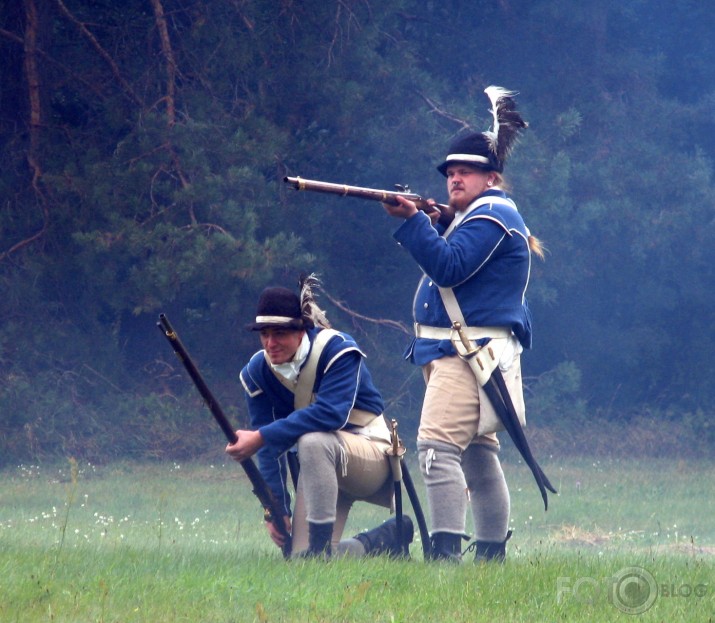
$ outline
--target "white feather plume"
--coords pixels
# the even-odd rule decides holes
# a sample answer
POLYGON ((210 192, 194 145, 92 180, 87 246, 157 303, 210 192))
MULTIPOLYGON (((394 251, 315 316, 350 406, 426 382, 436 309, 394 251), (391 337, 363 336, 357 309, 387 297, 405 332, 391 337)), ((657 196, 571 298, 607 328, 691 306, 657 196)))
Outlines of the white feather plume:
POLYGON ((518 93, 498 86, 489 86, 484 91, 491 103, 491 112, 493 119, 493 128, 483 133, 488 139, 490 148, 499 161, 503 163, 510 153, 519 132, 529 126, 516 109, 514 98, 518 93))
POLYGON ((315 300, 315 294, 320 286, 320 281, 318 277, 314 272, 309 275, 301 275, 299 282, 300 292, 301 311, 304 318, 310 318, 315 325, 324 328, 331 328, 331 324, 328 320, 324 310, 320 309, 315 300))

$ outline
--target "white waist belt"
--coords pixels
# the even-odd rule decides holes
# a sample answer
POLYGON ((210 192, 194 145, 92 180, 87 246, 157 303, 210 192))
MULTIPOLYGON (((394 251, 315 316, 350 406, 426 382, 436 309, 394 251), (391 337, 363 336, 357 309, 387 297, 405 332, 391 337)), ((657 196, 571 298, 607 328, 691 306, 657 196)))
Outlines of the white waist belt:
MULTIPOLYGON (((373 417, 372 421, 358 428, 349 431, 372 440, 373 441, 380 441, 390 443, 391 439, 390 431, 385 420, 384 415, 376 416, 372 413, 373 417)), ((353 414, 357 411, 353 408, 349 422, 354 425, 353 414)))
POLYGON ((354 425, 364 427, 369 425, 378 418, 383 417, 361 409, 354 408, 349 412, 348 422, 354 425))
MULTIPOLYGON (((505 327, 463 327, 462 330, 467 339, 472 340, 476 340, 486 338, 506 338, 510 337, 512 333, 510 329, 505 327)), ((421 338, 443 340, 450 340, 459 337, 453 328, 424 326, 416 322, 414 326, 416 338, 421 338)))

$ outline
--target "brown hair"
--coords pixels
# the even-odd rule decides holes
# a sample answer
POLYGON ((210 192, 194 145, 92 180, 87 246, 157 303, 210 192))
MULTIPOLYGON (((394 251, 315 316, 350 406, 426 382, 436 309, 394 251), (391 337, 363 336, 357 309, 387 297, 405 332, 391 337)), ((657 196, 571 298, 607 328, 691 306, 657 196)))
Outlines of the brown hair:
POLYGON ((528 243, 530 251, 542 260, 545 260, 545 255, 546 249, 540 239, 532 235, 528 235, 528 243))

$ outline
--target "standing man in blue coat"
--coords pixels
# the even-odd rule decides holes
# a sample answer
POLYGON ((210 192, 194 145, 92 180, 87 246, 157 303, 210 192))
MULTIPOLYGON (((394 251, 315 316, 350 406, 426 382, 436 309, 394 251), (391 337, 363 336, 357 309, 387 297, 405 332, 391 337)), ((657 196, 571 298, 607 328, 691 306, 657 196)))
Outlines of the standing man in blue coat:
POLYGON ((492 86, 485 91, 490 99, 494 118, 494 130, 460 136, 453 142, 438 169, 446 178, 450 210, 440 215, 419 211, 414 203, 400 197, 398 205, 383 205, 390 215, 405 219, 393 236, 412 256, 424 272, 414 299, 415 336, 406 358, 423 369, 426 386, 417 443, 421 471, 426 485, 431 521, 432 558, 460 561, 467 507, 471 504, 476 533, 476 560, 503 560, 509 535, 510 495, 498 457, 500 423, 473 370, 459 350, 467 337, 476 349, 488 344, 502 373, 520 421, 524 417, 524 407, 519 354, 531 345, 531 319, 525 296, 530 274, 532 252, 542 255, 538 241, 531 236, 513 200, 506 194, 501 172, 517 133, 527 126, 515 108, 512 93, 492 86), (462 328, 462 335, 455 333, 455 320, 462 328))
MULTIPOLYGON (((241 462, 257 453, 261 473, 276 497, 283 505, 287 530, 291 534, 294 556, 328 558, 334 553, 357 555, 387 554, 399 557, 412 539, 413 527, 409 517, 403 516, 402 530, 398 530, 394 517, 374 529, 340 541, 349 511, 354 501, 363 499, 390 508, 394 489, 389 459, 385 452, 390 446, 390 433, 383 415, 383 399, 373 382, 363 353, 350 335, 332 329, 313 299, 314 276, 301 281, 301 297, 283 287, 268 287, 260 296, 255 320, 248 329, 259 333, 262 349, 254 354, 239 375, 246 393, 251 430, 237 430, 238 441, 225 449, 232 458, 241 462), (295 506, 293 513, 287 485, 287 454, 295 446, 300 467, 295 506), (396 540, 401 531, 403 542, 396 540)), ((284 539, 272 523, 266 523, 271 538, 280 547, 284 539)))

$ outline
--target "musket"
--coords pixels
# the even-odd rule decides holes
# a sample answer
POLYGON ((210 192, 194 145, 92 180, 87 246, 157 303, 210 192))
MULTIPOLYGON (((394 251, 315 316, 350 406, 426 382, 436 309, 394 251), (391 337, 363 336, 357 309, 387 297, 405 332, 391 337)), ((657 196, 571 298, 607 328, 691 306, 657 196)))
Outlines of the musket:
MULTIPOLYGON (((232 444, 238 440, 237 435, 218 402, 214 397, 177 334, 165 314, 160 314, 157 325, 170 343, 176 355, 182 363, 227 439, 232 444)), ((284 558, 289 558, 291 553, 291 537, 284 522, 284 513, 270 488, 268 486, 252 459, 248 458, 239 462, 251 483, 253 492, 259 500, 264 510, 264 520, 272 523, 284 538, 284 543, 282 550, 284 558)))
POLYGON ((419 194, 412 193, 407 186, 395 185, 398 190, 392 191, 362 187, 306 179, 299 177, 284 177, 283 182, 299 191, 310 191, 359 198, 398 206, 397 196, 401 196, 415 203, 420 211, 442 213, 449 208, 446 204, 431 204, 419 194))

